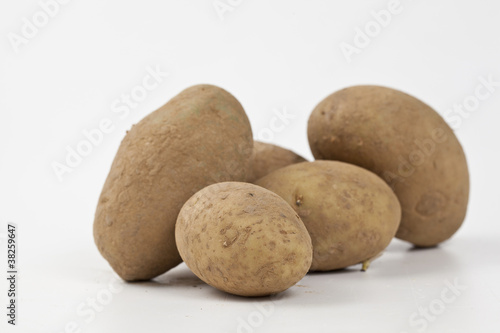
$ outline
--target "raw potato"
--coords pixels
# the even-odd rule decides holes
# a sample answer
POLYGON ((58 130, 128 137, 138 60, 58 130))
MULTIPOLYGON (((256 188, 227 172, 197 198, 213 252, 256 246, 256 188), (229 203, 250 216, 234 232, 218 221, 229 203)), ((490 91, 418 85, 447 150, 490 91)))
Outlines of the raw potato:
POLYGON ((175 244, 175 224, 178 213, 186 200, 199 190, 212 183, 230 180, 244 180, 248 178, 253 141, 249 121, 240 103, 227 91, 211 85, 197 85, 184 90, 159 109, 146 117, 131 129, 122 141, 101 194, 95 215, 94 236, 97 247, 103 256, 123 279, 130 281, 152 279, 182 262, 175 244))
POLYGON ((256 184, 272 191, 279 195, 293 207, 304 223, 311 237, 314 251, 311 271, 325 271, 343 268, 360 263, 366 263, 386 248, 394 236, 400 223, 401 209, 398 200, 389 186, 381 179, 369 171, 347 163, 328 161, 315 161, 291 165, 273 172, 257 181, 256 184))
POLYGON ((312 256, 311 239, 304 225, 292 208, 277 195, 261 187, 248 183, 226 182, 209 186, 198 192, 185 203, 178 217, 176 227, 176 241, 181 256, 190 269, 202 280, 214 287, 232 294, 244 296, 262 296, 281 292, 297 283, 307 272, 311 264, 312 256))
POLYGON ((448 239, 459 229, 466 215, 469 192, 469 175, 466 159, 461 146, 453 132, 443 119, 431 108, 419 100, 402 92, 388 88, 376 86, 353 86, 339 91, 327 97, 315 108, 310 117, 308 125, 308 134, 310 146, 315 158, 337 160, 355 164, 370 170, 382 177, 394 190, 401 204, 402 210, 402 221, 396 236, 421 247, 433 246, 448 239))
POLYGON ((255 141, 254 142, 254 148, 252 156, 252 167, 253 175, 250 183, 264 176, 277 169, 293 164, 306 161, 304 158, 293 152, 284 148, 271 144, 255 141))

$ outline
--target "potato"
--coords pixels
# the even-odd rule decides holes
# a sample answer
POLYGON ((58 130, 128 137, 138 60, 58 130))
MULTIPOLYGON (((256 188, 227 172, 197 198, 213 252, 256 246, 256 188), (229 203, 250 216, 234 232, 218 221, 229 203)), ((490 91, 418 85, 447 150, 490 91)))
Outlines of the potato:
POLYGON ((469 192, 469 175, 466 159, 461 146, 453 132, 443 119, 431 108, 419 100, 402 92, 388 88, 376 86, 354 86, 334 93, 319 103, 311 114, 308 125, 308 134, 310 146, 315 158, 337 160, 355 164, 370 170, 382 177, 394 190, 401 204, 402 210, 402 221, 396 236, 421 247, 433 246, 448 239, 459 229, 466 215, 469 192))
POLYGON ((288 165, 306 161, 304 158, 293 152, 284 148, 272 144, 254 141, 254 147, 252 157, 252 177, 248 182, 252 182, 262 177, 275 170, 288 165))
POLYGON ((159 109, 147 116, 131 129, 122 141, 102 190, 95 215, 94 230, 95 243, 103 256, 122 278, 129 281, 151 279, 179 264, 181 259, 175 245, 175 224, 178 213, 186 200, 203 187, 216 182, 231 180, 243 180, 248 179, 253 141, 249 121, 241 105, 231 94, 220 88, 209 85, 197 85, 184 90, 159 109))
POLYGON ((208 186, 194 195, 184 204, 178 217, 175 232, 177 246, 181 256, 189 268, 201 279, 213 287, 232 294, 244 296, 262 296, 281 292, 298 282, 307 272, 311 264, 312 256, 311 239, 303 223, 291 207, 277 195, 265 189, 249 183, 233 182, 225 182, 208 186))
POLYGON ((279 195, 293 207, 305 225, 311 237, 313 246, 313 260, 310 270, 315 271, 326 271, 338 269, 361 263, 369 264, 369 261, 386 248, 394 236, 400 223, 401 209, 398 200, 389 186, 379 177, 367 170, 346 163, 330 161, 314 161, 291 165, 275 171, 257 181, 256 184, 270 190, 279 195))

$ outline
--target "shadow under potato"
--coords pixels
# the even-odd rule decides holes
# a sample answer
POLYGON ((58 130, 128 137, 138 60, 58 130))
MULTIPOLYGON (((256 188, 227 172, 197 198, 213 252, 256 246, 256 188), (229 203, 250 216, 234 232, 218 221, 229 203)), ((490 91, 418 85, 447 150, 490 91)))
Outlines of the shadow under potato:
POLYGON ((421 247, 414 245, 407 250, 407 251, 411 252, 415 252, 431 250, 438 248, 440 244, 438 244, 428 247, 421 247))
POLYGON ((159 288, 168 286, 177 287, 196 287, 201 286, 206 284, 187 268, 185 265, 181 264, 173 269, 151 280, 141 281, 137 281, 127 282, 132 285, 153 287, 157 287, 159 288))
POLYGON ((306 274, 311 276, 318 275, 327 275, 325 274, 332 275, 341 275, 350 273, 361 272, 361 264, 357 264, 359 265, 355 265, 348 267, 334 270, 326 271, 310 271, 306 274))
POLYGON ((205 295, 207 293, 215 299, 224 299, 224 301, 247 302, 277 301, 288 298, 293 297, 293 292, 291 288, 280 293, 266 296, 259 296, 251 297, 234 295, 219 290, 207 284, 190 271, 188 267, 183 263, 175 268, 149 281, 145 281, 129 282, 131 285, 144 286, 155 288, 173 287, 178 288, 189 287, 194 288, 199 287, 205 289, 205 295))
POLYGON ((150 281, 159 285, 172 286, 187 286, 196 287, 200 285, 205 285, 205 283, 200 279, 186 267, 181 267, 176 268, 161 275, 150 281))

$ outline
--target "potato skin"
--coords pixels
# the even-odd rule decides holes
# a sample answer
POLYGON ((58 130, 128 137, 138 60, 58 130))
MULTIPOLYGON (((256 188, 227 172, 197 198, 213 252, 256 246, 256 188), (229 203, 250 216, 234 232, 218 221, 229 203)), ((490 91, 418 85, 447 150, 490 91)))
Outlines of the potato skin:
POLYGON ((314 251, 311 271, 327 271, 343 268, 363 262, 374 257, 386 248, 394 236, 400 223, 401 209, 398 200, 389 186, 381 179, 369 171, 356 166, 340 162, 319 160, 291 165, 273 172, 257 181, 256 184, 272 191, 279 195, 293 207, 304 223, 311 237, 314 251))
POLYGON ((240 103, 227 91, 212 85, 198 85, 185 89, 166 104, 143 119, 130 130, 120 145, 103 188, 97 207, 94 224, 94 239, 99 250, 119 276, 128 281, 152 279, 182 262, 175 245, 175 224, 178 213, 186 200, 203 187, 216 182, 231 180, 244 180, 248 178, 253 141, 249 121, 240 103))
POLYGON ((315 107, 309 119, 308 128, 309 143, 314 156, 318 159, 338 160, 358 165, 374 172, 384 179, 394 190, 401 204, 402 210, 402 221, 396 237, 422 247, 433 246, 448 239, 459 229, 466 215, 469 192, 469 174, 466 160, 462 147, 451 129, 438 113, 418 99, 397 90, 376 86, 355 86, 338 91, 327 97, 315 107))
POLYGON ((178 217, 176 227, 176 241, 181 256, 190 269, 201 279, 213 287, 235 295, 246 296, 262 296, 281 292, 298 282, 308 271, 312 258, 312 250, 311 239, 303 223, 290 206, 279 196, 261 187, 249 183, 233 182, 225 182, 208 186, 197 193, 185 203, 178 217))
POLYGON ((303 157, 287 149, 271 144, 258 141, 254 141, 254 147, 252 155, 252 177, 248 182, 253 182, 258 179, 259 179, 275 170, 289 165, 306 161, 303 157))

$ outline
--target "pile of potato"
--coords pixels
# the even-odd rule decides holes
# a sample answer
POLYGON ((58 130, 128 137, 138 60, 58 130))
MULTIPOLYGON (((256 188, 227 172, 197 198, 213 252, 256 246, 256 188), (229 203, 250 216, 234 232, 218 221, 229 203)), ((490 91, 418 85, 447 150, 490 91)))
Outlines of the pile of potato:
POLYGON ((164 273, 184 261, 194 274, 211 286, 235 295, 260 296, 281 292, 297 283, 309 271, 330 271, 358 264, 365 270, 373 259, 380 255, 394 236, 420 247, 431 247, 450 238, 458 229, 465 218, 469 191, 469 176, 464 152, 452 130, 434 110, 419 100, 400 91, 378 86, 356 86, 337 91, 320 102, 313 111, 308 121, 308 140, 316 161, 310 162, 290 151, 274 145, 253 141, 250 123, 240 103, 227 91, 213 85, 198 85, 186 89, 132 127, 121 143, 99 199, 94 222, 94 238, 100 252, 120 277, 127 281, 149 280, 164 273))

